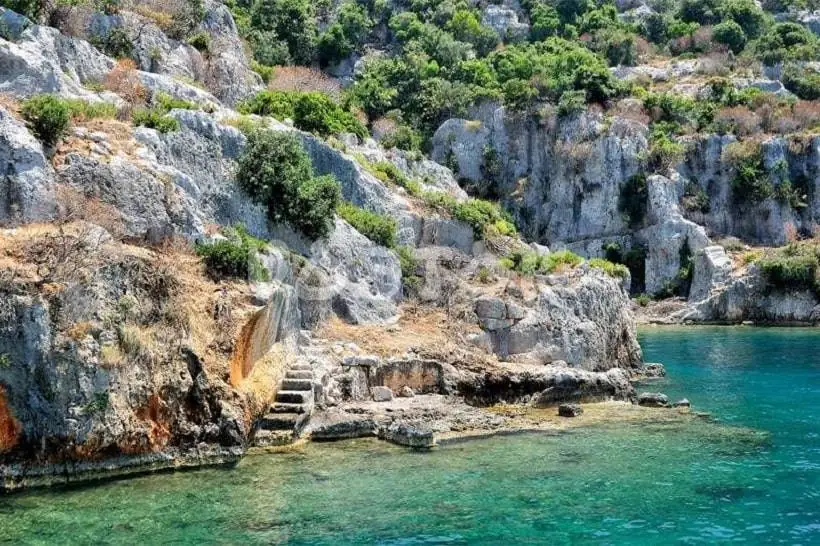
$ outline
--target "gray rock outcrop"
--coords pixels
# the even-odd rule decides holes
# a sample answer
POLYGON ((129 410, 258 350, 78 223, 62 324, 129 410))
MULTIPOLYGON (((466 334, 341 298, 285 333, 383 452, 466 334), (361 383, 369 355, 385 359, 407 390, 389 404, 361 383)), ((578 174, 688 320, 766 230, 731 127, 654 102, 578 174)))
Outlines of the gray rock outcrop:
POLYGON ((0 224, 43 221, 51 220, 56 215, 56 200, 54 178, 54 172, 49 161, 45 156, 41 145, 28 130, 25 125, 4 108, 0 107, 0 164, 3 170, 0 186, 0 224))
POLYGON ((628 297, 618 281, 602 273, 591 271, 585 274, 579 272, 546 277, 534 301, 523 303, 505 302, 497 298, 485 298, 477 301, 475 310, 480 325, 489 335, 493 351, 503 358, 524 359, 544 364, 560 360, 582 369, 604 371, 614 367, 629 369, 639 367, 641 360, 641 351, 635 339, 634 319, 627 305, 628 297))

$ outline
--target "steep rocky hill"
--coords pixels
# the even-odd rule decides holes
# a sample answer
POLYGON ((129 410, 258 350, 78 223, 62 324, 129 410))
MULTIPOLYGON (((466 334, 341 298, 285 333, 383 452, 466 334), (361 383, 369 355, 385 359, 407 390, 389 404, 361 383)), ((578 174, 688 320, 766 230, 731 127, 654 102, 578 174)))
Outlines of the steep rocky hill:
POLYGON ((5 168, 0 194, 0 469, 6 488, 238 459, 250 445, 279 445, 307 435, 321 440, 371 434, 412 446, 429 446, 438 434, 514 427, 514 418, 483 409, 499 402, 551 406, 566 401, 632 399, 631 379, 659 370, 642 363, 630 296, 678 297, 675 304, 651 303, 657 320, 813 322, 816 318, 814 216, 820 143, 812 84, 817 45, 810 16, 784 6, 776 16, 741 2, 685 2, 674 9, 641 3, 321 2, 262 0, 253 3, 179 2, 4 2, 0 12, 0 152, 5 168), (735 21, 748 43, 729 46, 701 3, 735 21))

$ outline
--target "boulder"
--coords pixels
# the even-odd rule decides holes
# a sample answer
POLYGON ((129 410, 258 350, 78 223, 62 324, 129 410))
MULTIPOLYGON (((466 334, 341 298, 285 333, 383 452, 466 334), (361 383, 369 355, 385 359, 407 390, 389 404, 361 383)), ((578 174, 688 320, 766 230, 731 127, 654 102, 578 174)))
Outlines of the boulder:
POLYGON ((414 390, 410 387, 406 385, 399 390, 398 396, 404 398, 411 398, 415 396, 415 394, 414 390))
POLYGON ((659 363, 645 363, 640 373, 647 378, 658 378, 666 376, 666 371, 664 365, 659 363))
POLYGON ((374 401, 379 402, 387 402, 393 400, 393 393, 391 389, 387 387, 379 386, 374 386, 376 387, 371 387, 370 391, 374 401))
POLYGON ((673 407, 678 408, 689 408, 691 405, 690 401, 685 398, 678 401, 673 404, 673 407))
POLYGON ((432 448, 435 444, 433 432, 413 425, 395 422, 379 430, 379 437, 392 443, 413 448, 422 449, 432 448))
POLYGON ((562 417, 577 417, 583 414, 583 408, 578 404, 560 404, 558 410, 558 415, 562 417))
POLYGON ((668 398, 665 394, 659 393, 653 393, 645 392, 638 395, 637 402, 639 406, 654 407, 666 407, 670 404, 668 398))

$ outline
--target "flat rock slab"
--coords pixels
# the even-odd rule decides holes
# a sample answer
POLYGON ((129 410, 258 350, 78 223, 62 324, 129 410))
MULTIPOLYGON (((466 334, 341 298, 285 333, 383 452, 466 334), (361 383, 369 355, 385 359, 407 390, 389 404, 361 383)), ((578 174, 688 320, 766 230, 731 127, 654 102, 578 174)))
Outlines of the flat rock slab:
POLYGON ((645 393, 647 392, 639 394, 637 401, 638 405, 648 407, 669 407, 669 399, 664 393, 645 393))

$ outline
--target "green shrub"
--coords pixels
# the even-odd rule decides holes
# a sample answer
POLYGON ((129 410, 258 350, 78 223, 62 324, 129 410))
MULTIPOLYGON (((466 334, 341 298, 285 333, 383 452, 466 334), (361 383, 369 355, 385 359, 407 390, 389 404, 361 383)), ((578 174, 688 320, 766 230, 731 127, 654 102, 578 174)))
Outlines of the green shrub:
POLYGON ((310 160, 295 135, 264 130, 249 133, 246 149, 238 161, 237 180, 241 188, 251 196, 254 201, 267 207, 269 218, 275 222, 286 222, 313 239, 326 236, 331 229, 334 215, 340 199, 340 189, 337 182, 331 177, 313 177, 310 160))
POLYGON ((233 228, 223 228, 222 233, 227 239, 218 241, 212 244, 196 244, 196 253, 203 258, 208 274, 217 279, 227 277, 233 277, 259 281, 269 280, 269 273, 263 266, 255 254, 260 250, 265 247, 266 243, 251 236, 244 226, 238 225, 233 228))
POLYGON ((188 38, 187 43, 194 48, 200 52, 205 53, 209 52, 210 44, 210 36, 206 31, 200 31, 188 38))
POLYGON ((157 107, 166 112, 166 113, 174 109, 196 110, 200 109, 195 102, 183 99, 179 99, 163 92, 159 92, 154 96, 153 101, 157 107))
POLYGON ((771 287, 782 290, 809 289, 815 289, 818 269, 818 260, 816 255, 800 254, 791 256, 781 255, 763 257, 757 263, 766 280, 771 287))
POLYGON ((90 42, 98 49, 107 55, 119 59, 132 57, 134 46, 125 28, 121 27, 112 27, 106 35, 94 35, 90 38, 90 42))
POLYGON ((605 259, 596 258, 589 260, 589 267, 604 271, 608 275, 614 278, 626 279, 630 274, 629 269, 625 266, 621 264, 617 264, 605 259))
POLYGON ((710 211, 710 200, 707 192, 694 182, 690 181, 686 186, 682 202, 684 209, 690 212, 699 212, 705 214, 710 211))
POLYGON ((385 136, 381 141, 381 145, 386 149, 396 148, 407 151, 422 151, 423 137, 419 132, 404 124, 397 126, 396 130, 385 136))
POLYGON ((541 257, 539 268, 543 273, 550 273, 565 268, 574 268, 581 264, 584 260, 579 256, 568 250, 561 250, 541 257))
POLYGON ((271 91, 266 90, 258 93, 238 106, 239 112, 246 115, 253 114, 263 116, 270 116, 282 120, 288 118, 292 119, 293 115, 295 102, 298 94, 289 92, 275 91, 271 91))
POLYGON ((800 61, 807 61, 816 60, 820 54, 817 45, 817 38, 805 26, 795 23, 776 23, 757 42, 755 49, 756 56, 764 63, 770 65, 789 60, 800 61))
POLYGON ((585 91, 567 91, 562 94, 557 105, 559 115, 563 116, 567 116, 584 111, 586 108, 586 95, 585 91))
POLYGON ((418 274, 418 270, 420 263, 416 257, 412 247, 406 246, 401 246, 396 249, 399 259, 402 276, 402 282, 406 295, 412 295, 417 293, 421 286, 422 279, 418 274))
POLYGON ((326 29, 319 38, 317 50, 319 62, 323 66, 336 63, 344 59, 356 50, 357 46, 369 32, 373 25, 373 21, 368 16, 366 8, 352 1, 342 3, 338 11, 336 22, 326 29))
POLYGON ((265 90, 259 93, 250 99, 239 105, 239 111, 244 114, 254 114, 264 116, 269 116, 282 120, 289 118, 293 120, 296 127, 302 130, 325 136, 346 132, 355 134, 362 139, 366 138, 368 134, 367 130, 361 122, 351 113, 340 106, 324 93, 316 92, 301 92, 269 91, 265 90))
POLYGON ((25 16, 34 21, 37 21, 45 9, 48 4, 43 0, 1 0, 0 5, 25 16))
POLYGON ((619 209, 631 227, 637 227, 643 222, 647 212, 648 206, 648 192, 646 176, 642 174, 632 176, 622 187, 619 198, 619 209))
POLYGON ((344 110, 325 94, 314 92, 300 94, 294 104, 294 114, 293 118, 295 126, 303 130, 325 136, 345 132, 354 134, 361 139, 367 138, 368 134, 367 130, 361 122, 352 114, 344 110))
POLYGON ((719 43, 726 45, 733 53, 738 53, 744 49, 747 41, 747 38, 741 26, 732 20, 728 20, 716 25, 713 29, 713 39, 719 43))
POLYGON ((291 206, 292 216, 289 221, 295 227, 311 239, 315 239, 326 236, 329 232, 332 225, 333 215, 341 198, 341 190, 338 183, 334 177, 329 175, 310 178, 297 187, 295 198, 291 206))
POLYGON ((389 248, 395 247, 397 240, 397 226, 396 222, 393 218, 368 211, 347 202, 342 202, 337 209, 338 214, 358 231, 372 241, 382 246, 389 248))
POLYGON ((526 248, 517 248, 507 255, 500 262, 501 266, 524 275, 532 275, 540 270, 542 263, 541 257, 537 253, 526 248))
POLYGON ((22 103, 21 113, 32 133, 47 146, 53 146, 64 136, 69 126, 71 111, 69 103, 65 100, 53 95, 35 95, 22 103))
MULTIPOLYGON (((251 7, 250 18, 250 24, 254 30, 268 33, 269 39, 286 47, 290 58, 294 63, 308 65, 313 61, 317 37, 317 19, 313 2, 309 0, 256 0, 251 7)), ((267 64, 276 64, 263 61, 267 64)))
POLYGON ((639 306, 644 307, 648 306, 651 301, 651 298, 646 294, 639 294, 635 299, 639 306))
POLYGON ((411 179, 402 172, 392 163, 388 161, 381 161, 374 163, 370 163, 363 155, 357 155, 356 158, 358 162, 377 178, 383 182, 390 184, 394 184, 403 188, 412 196, 421 196, 422 192, 422 188, 418 181, 411 179))
POLYGON ((469 224, 472 226, 476 238, 483 238, 488 227, 491 226, 497 230, 502 235, 512 235, 516 233, 516 228, 509 214, 505 211, 496 203, 479 199, 469 199, 466 201, 456 203, 450 211, 454 218, 469 224))
POLYGON ((266 85, 270 82, 273 76, 275 69, 273 66, 266 65, 259 62, 255 60, 251 60, 251 70, 259 74, 263 81, 266 85))
POLYGON ((71 121, 85 121, 95 119, 111 119, 116 117, 117 113, 117 109, 115 105, 110 103, 100 101, 98 102, 91 102, 80 99, 64 99, 69 108, 71 121))
POLYGON ((648 167, 654 172, 663 173, 684 159, 686 151, 684 145, 679 142, 673 137, 661 130, 654 130, 650 136, 650 146, 647 158, 648 167))
POLYGON ((774 187, 764 166, 762 152, 759 144, 748 144, 736 143, 727 148, 725 154, 735 173, 731 183, 734 200, 740 204, 757 204, 774 195, 774 187))
POLYGON ((795 65, 788 65, 783 72, 782 78, 783 85, 801 99, 811 101, 820 99, 820 72, 811 68, 800 68, 795 65))
POLYGON ((142 126, 156 130, 161 133, 173 132, 179 130, 180 126, 178 120, 167 115, 167 111, 163 108, 159 107, 151 108, 136 108, 132 113, 132 122, 134 126, 142 126))

